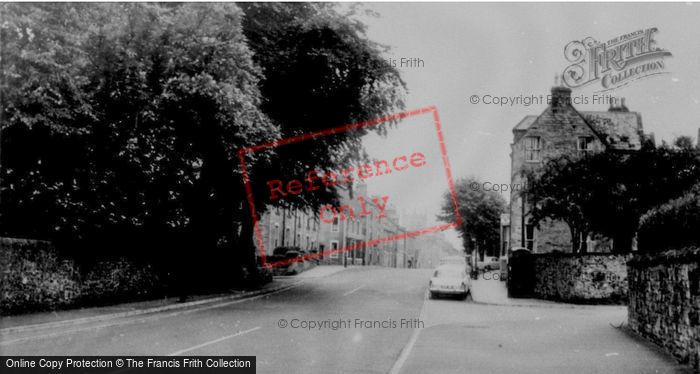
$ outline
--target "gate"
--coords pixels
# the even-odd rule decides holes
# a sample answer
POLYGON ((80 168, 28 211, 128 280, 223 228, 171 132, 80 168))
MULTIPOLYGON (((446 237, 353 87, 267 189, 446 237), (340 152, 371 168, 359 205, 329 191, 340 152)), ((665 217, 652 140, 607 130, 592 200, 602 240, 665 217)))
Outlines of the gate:
POLYGON ((534 290, 535 277, 534 270, 534 259, 531 251, 525 248, 514 248, 509 250, 508 259, 508 274, 507 281, 508 297, 523 298, 532 297, 534 290))

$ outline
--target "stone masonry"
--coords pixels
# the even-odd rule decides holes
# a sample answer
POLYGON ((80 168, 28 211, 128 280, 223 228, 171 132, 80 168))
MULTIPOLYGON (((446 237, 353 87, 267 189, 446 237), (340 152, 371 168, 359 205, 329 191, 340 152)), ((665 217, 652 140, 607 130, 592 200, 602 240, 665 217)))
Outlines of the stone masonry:
POLYGON ((573 254, 561 253, 534 254, 535 280, 534 294, 538 298, 561 301, 583 303, 624 303, 627 299, 628 291, 627 270, 626 263, 629 258, 629 255, 617 255, 605 253, 573 254))
POLYGON ((671 251, 653 255, 637 255, 628 262, 629 292, 628 320, 630 328, 637 333, 660 346, 684 363, 691 365, 697 373, 700 369, 700 248, 671 251))

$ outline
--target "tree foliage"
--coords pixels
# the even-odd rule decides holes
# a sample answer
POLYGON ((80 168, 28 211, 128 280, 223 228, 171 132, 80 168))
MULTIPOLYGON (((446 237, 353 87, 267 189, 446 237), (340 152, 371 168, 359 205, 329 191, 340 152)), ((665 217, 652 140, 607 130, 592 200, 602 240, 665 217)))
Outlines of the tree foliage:
MULTIPOLYGON (((455 184, 456 194, 456 199, 462 223, 457 229, 463 241, 464 249, 468 251, 472 250, 475 243, 483 253, 498 253, 500 238, 500 216, 506 209, 506 202, 497 192, 480 188, 484 184, 473 177, 456 180, 455 184)), ((455 222, 456 216, 451 193, 445 192, 443 199, 443 204, 438 219, 444 222, 455 222)))
MULTIPOLYGON (((368 120, 389 114, 403 107, 402 96, 405 86, 397 71, 381 55, 383 47, 367 39, 362 24, 337 12, 335 5, 319 3, 246 3, 240 5, 245 12, 244 31, 254 52, 254 61, 260 65, 265 75, 260 85, 263 96, 262 108, 272 121, 280 127, 283 137, 307 134, 334 127, 368 120)), ((255 190, 264 191, 263 182, 269 179, 300 178, 308 169, 329 170, 341 168, 366 158, 360 139, 371 130, 357 128, 299 143, 276 148, 272 167, 258 173, 256 180, 260 182, 255 190)), ((283 202, 305 208, 316 208, 321 204, 333 201, 338 196, 333 189, 312 194, 302 194, 283 202)), ((269 202, 268 196, 261 194, 255 199, 263 204, 269 202)), ((372 127, 383 133, 384 127, 372 127)))
POLYGON ((700 248, 700 184, 697 184, 692 190, 681 197, 672 200, 648 211, 641 217, 638 235, 638 247, 641 252, 659 252, 670 249, 681 249, 687 247, 693 247, 700 248))
POLYGON ((625 152, 610 150, 579 158, 564 156, 548 161, 543 168, 526 176, 528 186, 523 192, 524 198, 531 203, 530 220, 536 224, 545 219, 557 219, 568 223, 572 233, 573 251, 585 251, 585 244, 575 238, 585 238, 588 233, 598 233, 613 239, 615 251, 626 252, 631 251, 633 239, 639 224, 640 217, 651 208, 683 194, 700 180, 700 161, 697 150, 686 141, 680 140, 672 146, 664 144, 658 147, 647 143, 639 151, 625 152))
MULTIPOLYGON (((193 249, 230 245, 252 257, 251 224, 237 157, 238 149, 286 137, 376 117, 402 107, 401 96, 404 86, 397 72, 380 57, 383 48, 367 39, 361 24, 336 12, 332 4, 243 4, 245 12, 236 4, 148 4, 144 3, 84 4, 79 3, 47 4, 3 4, 1 30, 2 96, 0 186, 0 235, 84 242, 96 241, 119 252, 159 252, 153 243, 173 256, 187 256, 193 249)), ((256 187, 271 177, 296 176, 310 167, 335 168, 365 157, 359 139, 367 131, 358 130, 322 139, 309 146, 283 147, 249 154, 247 160, 256 187)), ((337 197, 334 191, 293 202, 299 207, 313 207, 337 197)), ((268 201, 262 200, 257 209, 263 209, 268 201)))
POLYGON ((206 233, 201 239, 216 238, 230 230, 232 204, 240 197, 235 149, 279 137, 279 132, 259 109, 260 93, 257 87, 260 75, 241 29, 242 12, 233 4, 184 4, 176 6, 141 4, 4 4, 5 21, 2 26, 3 51, 3 96, 2 211, 1 224, 6 234, 46 238, 82 240, 148 232, 163 235, 174 232, 206 233))

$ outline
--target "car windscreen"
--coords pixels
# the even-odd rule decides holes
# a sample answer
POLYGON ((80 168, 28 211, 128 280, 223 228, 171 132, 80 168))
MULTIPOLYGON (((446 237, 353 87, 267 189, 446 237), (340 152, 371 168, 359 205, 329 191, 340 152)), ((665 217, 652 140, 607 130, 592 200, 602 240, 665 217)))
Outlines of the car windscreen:
POLYGON ((456 269, 438 269, 440 270, 436 270, 434 276, 437 278, 460 278, 464 277, 464 273, 463 272, 456 269))

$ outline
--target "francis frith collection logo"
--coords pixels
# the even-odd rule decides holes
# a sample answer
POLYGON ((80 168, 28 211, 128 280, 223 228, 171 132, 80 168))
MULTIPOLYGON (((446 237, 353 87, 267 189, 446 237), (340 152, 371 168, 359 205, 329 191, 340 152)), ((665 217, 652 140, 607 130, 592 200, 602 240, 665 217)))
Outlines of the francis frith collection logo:
POLYGON ((599 42, 590 37, 580 40, 572 41, 565 46, 564 53, 567 60, 571 63, 563 72, 563 78, 564 84, 571 88, 576 88, 596 84, 600 84, 599 92, 607 91, 624 86, 634 81, 655 75, 667 73, 664 58, 672 56, 670 52, 658 47, 654 37, 658 31, 657 27, 639 30, 619 36, 605 42, 599 42))

